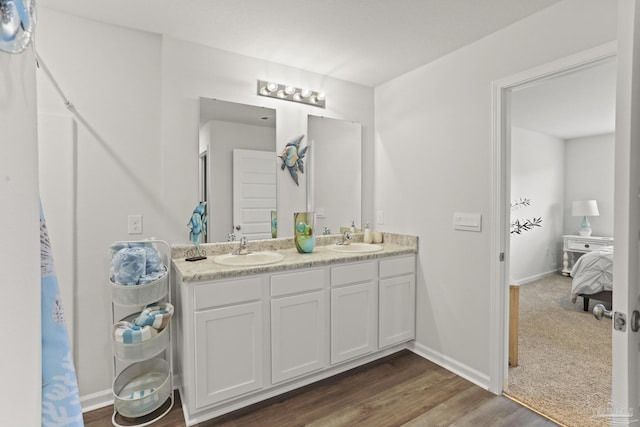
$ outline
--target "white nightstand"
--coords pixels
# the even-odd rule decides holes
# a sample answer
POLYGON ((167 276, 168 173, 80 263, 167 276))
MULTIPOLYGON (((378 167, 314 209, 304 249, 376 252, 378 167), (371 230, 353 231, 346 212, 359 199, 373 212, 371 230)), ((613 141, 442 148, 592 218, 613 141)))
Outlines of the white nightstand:
POLYGON ((595 237, 597 236, 584 237, 577 235, 563 235, 563 264, 562 275, 569 276, 574 262, 574 253, 587 253, 592 251, 599 250, 607 246, 611 246, 615 243, 613 237, 595 237))

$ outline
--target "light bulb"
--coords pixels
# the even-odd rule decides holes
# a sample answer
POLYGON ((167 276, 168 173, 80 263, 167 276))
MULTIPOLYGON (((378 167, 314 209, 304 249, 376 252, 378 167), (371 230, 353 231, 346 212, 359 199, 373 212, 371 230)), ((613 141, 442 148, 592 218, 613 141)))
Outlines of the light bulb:
POLYGON ((308 89, 301 89, 301 95, 303 98, 307 98, 312 95, 312 91, 308 89))
POLYGON ((285 93, 286 92, 281 89, 282 90, 278 90, 277 95, 280 98, 284 98, 286 97, 285 93))
POLYGON ((279 85, 277 83, 273 82, 268 82, 266 87, 269 92, 275 92, 278 88, 279 85))
POLYGON ((270 94, 269 90, 265 87, 262 87, 260 90, 260 94, 265 96, 270 94))
POLYGON ((296 101, 300 101, 302 98, 300 93, 296 93, 293 95, 293 99, 296 101))
POLYGON ((295 92, 295 88, 292 86, 286 86, 284 90, 284 91, 287 95, 291 95, 295 92))
POLYGON ((325 97, 325 93, 321 92, 318 92, 317 96, 317 100, 320 101, 324 101, 326 96, 325 97))

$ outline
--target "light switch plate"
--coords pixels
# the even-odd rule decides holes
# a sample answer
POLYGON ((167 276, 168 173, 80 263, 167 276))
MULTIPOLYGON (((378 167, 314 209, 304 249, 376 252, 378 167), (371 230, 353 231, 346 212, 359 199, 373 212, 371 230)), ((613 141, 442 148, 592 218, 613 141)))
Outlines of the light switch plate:
POLYGON ((454 212, 453 222, 453 226, 454 230, 469 231, 474 231, 478 232, 481 231, 482 216, 481 213, 454 212))

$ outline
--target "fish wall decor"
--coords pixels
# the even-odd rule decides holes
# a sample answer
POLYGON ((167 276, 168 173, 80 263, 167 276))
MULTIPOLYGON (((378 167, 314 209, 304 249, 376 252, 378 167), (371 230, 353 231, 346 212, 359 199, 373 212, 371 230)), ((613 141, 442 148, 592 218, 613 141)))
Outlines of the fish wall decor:
POLYGON ((300 135, 285 145, 285 147, 282 152, 278 157, 282 159, 283 162, 281 166, 281 170, 288 169, 291 176, 298 187, 299 185, 298 175, 297 172, 304 173, 304 165, 303 160, 309 147, 308 145, 300 150, 300 144, 305 135, 300 135))

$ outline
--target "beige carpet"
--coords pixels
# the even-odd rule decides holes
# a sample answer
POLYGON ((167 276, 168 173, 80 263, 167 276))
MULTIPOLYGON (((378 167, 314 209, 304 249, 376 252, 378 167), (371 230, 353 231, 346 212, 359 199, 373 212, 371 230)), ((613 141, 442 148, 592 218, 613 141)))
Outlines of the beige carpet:
MULTIPOLYGON (((590 312, 583 312, 582 297, 573 305, 570 300, 571 279, 555 274, 520 286, 519 367, 509 369, 508 394, 546 415, 569 427, 583 427, 609 426, 609 420, 596 415, 605 413, 611 394, 611 319, 597 321, 590 312)), ((590 311, 598 301, 591 300, 590 311)))

